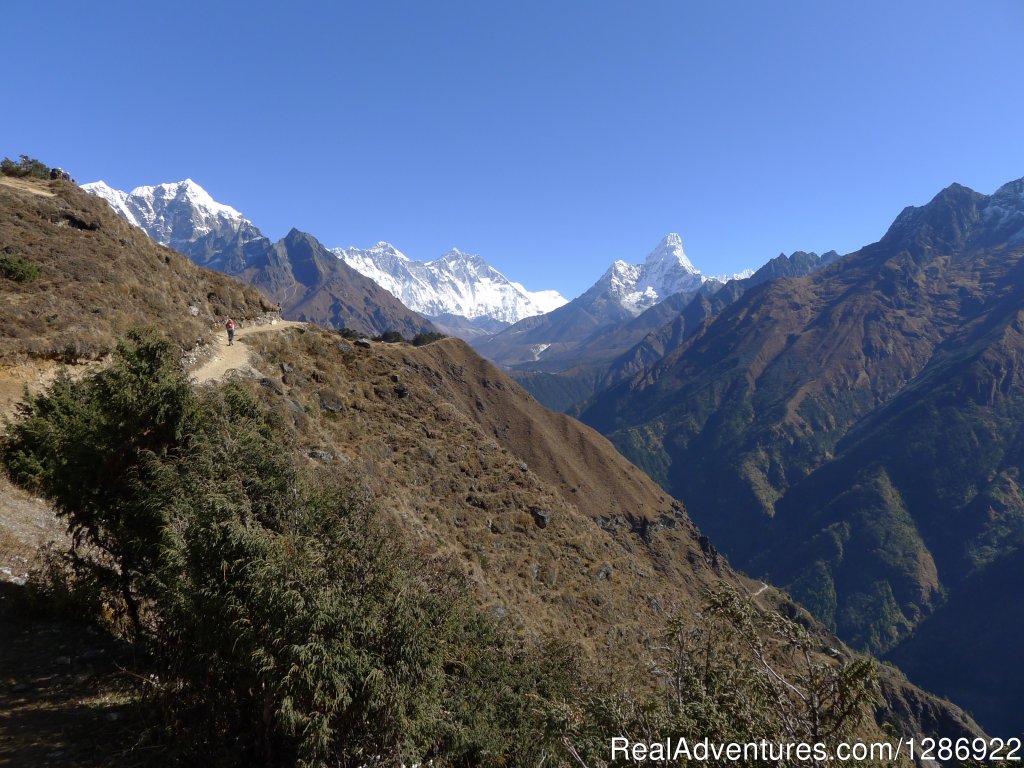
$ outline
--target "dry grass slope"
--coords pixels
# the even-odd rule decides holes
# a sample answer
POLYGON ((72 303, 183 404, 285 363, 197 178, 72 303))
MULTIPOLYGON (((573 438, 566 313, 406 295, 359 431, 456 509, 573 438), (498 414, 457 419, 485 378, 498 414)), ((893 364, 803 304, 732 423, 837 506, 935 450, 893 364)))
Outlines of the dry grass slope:
POLYGON ((147 323, 159 325, 184 351, 210 339, 211 328, 229 315, 249 319, 276 308, 257 291, 223 275, 198 268, 182 255, 153 243, 144 233, 119 219, 104 202, 85 193, 67 181, 4 180, 0 185, 0 254, 38 268, 37 278, 19 281, 0 275, 0 362, 11 363, 31 358, 57 359, 68 362, 99 358, 110 351, 113 341, 131 327, 147 323))
POLYGON ((294 425, 306 454, 325 459, 355 472, 413 541, 441 556, 461 561, 484 601, 535 636, 557 635, 574 639, 596 652, 634 660, 671 612, 696 602, 700 590, 725 578, 740 587, 744 581, 700 543, 698 533, 680 506, 619 455, 604 438, 575 421, 542 408, 528 394, 459 340, 450 339, 423 347, 377 344, 371 351, 352 346, 334 334, 309 327, 253 337, 254 363, 266 375, 260 380, 262 395, 294 425))

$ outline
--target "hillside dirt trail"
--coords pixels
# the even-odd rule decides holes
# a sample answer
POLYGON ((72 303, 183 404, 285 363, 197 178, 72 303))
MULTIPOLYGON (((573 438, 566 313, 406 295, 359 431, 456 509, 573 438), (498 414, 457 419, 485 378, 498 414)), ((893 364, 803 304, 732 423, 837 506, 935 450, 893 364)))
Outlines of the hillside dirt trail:
POLYGON ((44 197, 55 197, 54 193, 40 187, 37 182, 14 177, 0 177, 0 185, 8 186, 17 190, 44 197))
POLYGON ((275 320, 268 324, 256 325, 235 329, 235 344, 228 346, 226 331, 218 332, 214 356, 194 371, 190 376, 198 385, 221 379, 229 370, 254 371, 249 361, 249 350, 243 339, 253 334, 279 331, 304 325, 301 321, 275 320))

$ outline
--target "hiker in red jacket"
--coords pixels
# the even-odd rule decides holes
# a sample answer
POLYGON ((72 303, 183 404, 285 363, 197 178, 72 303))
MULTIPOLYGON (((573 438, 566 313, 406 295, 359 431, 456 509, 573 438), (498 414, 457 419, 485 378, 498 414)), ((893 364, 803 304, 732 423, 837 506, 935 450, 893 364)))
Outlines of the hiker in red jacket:
POLYGON ((234 321, 229 317, 227 320, 226 325, 228 340, 228 344, 229 346, 233 345, 233 341, 236 325, 234 321))

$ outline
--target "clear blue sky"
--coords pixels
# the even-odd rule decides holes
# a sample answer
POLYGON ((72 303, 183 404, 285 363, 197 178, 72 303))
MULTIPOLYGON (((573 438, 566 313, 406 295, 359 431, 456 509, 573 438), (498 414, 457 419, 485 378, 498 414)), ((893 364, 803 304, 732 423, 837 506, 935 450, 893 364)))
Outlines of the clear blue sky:
POLYGON ((5 0, 0 155, 26 153, 68 168, 81 181, 103 179, 119 189, 191 177, 276 238, 295 225, 332 246, 390 241, 414 258, 431 259, 453 246, 477 253, 531 289, 555 287, 570 297, 582 291, 615 259, 640 260, 667 231, 678 231, 692 260, 707 273, 731 272, 796 249, 850 251, 877 239, 906 204, 922 204, 954 180, 986 193, 1024 173, 1024 4, 1019 0, 841 2, 656 2, 441 0, 338 2, 60 2, 5 0))

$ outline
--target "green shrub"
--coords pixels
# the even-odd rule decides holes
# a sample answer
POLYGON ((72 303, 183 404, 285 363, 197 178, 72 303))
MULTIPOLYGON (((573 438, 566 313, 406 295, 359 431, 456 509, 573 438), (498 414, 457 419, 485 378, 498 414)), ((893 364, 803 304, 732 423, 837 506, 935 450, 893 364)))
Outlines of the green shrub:
POLYGON ((20 155, 19 161, 15 161, 9 158, 5 157, 0 162, 0 174, 13 177, 31 177, 50 180, 50 167, 38 160, 31 158, 26 155, 20 155))
POLYGON ((388 331, 372 339, 375 341, 387 343, 404 343, 406 340, 399 331, 388 331))
POLYGON ((42 267, 15 254, 4 252, 0 254, 0 276, 19 282, 27 282, 37 279, 42 273, 42 267))
POLYGON ((824 647, 802 625, 775 612, 759 610, 751 600, 725 585, 708 592, 698 621, 679 618, 669 623, 668 647, 672 650, 667 662, 673 694, 673 715, 683 723, 716 741, 747 741, 762 738, 778 742, 826 743, 834 747, 838 741, 851 737, 870 714, 879 694, 874 663, 869 657, 847 659, 839 652, 824 647))
POLYGON ((412 340, 413 347, 423 346, 448 337, 445 334, 437 332, 422 332, 415 335, 412 340))

